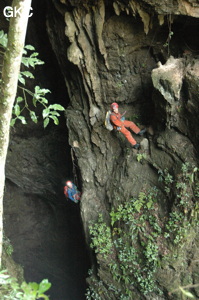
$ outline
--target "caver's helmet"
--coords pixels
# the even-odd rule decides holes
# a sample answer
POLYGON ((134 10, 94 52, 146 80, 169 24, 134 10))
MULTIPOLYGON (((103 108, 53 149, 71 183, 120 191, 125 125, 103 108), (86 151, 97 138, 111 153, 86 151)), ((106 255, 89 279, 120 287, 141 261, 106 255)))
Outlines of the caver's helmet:
POLYGON ((120 106, 115 102, 111 104, 111 110, 113 110, 113 108, 118 108, 120 106))
POLYGON ((72 188, 72 182, 70 181, 66 181, 66 185, 70 188, 72 188))

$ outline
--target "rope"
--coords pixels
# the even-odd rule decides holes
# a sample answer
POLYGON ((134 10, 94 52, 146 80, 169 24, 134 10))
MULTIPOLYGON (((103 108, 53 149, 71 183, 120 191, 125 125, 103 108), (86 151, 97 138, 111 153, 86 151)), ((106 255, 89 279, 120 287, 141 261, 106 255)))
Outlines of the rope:
POLYGON ((71 155, 73 168, 71 169, 73 170, 74 182, 75 185, 78 186, 78 178, 76 170, 77 167, 75 163, 75 159, 74 152, 73 148, 71 148, 71 155))

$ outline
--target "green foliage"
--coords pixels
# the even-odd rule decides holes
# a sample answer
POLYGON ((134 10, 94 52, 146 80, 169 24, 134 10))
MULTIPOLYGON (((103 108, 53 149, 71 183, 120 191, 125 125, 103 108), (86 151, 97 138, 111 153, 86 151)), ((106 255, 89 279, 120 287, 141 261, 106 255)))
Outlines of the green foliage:
POLYGON ((121 88, 125 85, 124 84, 122 81, 118 81, 116 84, 116 87, 121 88))
POLYGON ((198 175, 198 168, 194 166, 192 166, 187 162, 183 164, 182 163, 181 171, 178 175, 177 178, 173 178, 173 177, 168 171, 168 169, 163 170, 165 171, 160 170, 158 171, 159 175, 159 181, 162 181, 164 184, 164 188, 168 198, 172 198, 173 201, 177 200, 177 206, 181 208, 181 210, 187 213, 188 209, 191 209, 193 205, 193 200, 199 196, 198 190, 199 192, 198 175))
POLYGON ((147 263, 147 264, 151 265, 155 267, 157 266, 158 256, 158 247, 155 243, 150 240, 147 243, 143 252, 145 256, 147 263))
POLYGON ((191 225, 191 224, 185 217, 182 212, 176 211, 172 212, 169 215, 168 221, 165 226, 165 232, 164 234, 165 238, 169 238, 170 236, 170 240, 175 244, 179 244, 186 236, 191 225))
MULTIPOLYGON (((103 254, 102 246, 106 249, 107 245, 110 245, 109 250, 105 252, 113 255, 103 256, 107 261, 108 267, 113 279, 113 283, 112 292, 114 289, 114 295, 117 295, 117 299, 128 299, 132 298, 134 287, 138 288, 144 295, 157 290, 156 284, 154 278, 154 274, 159 263, 159 249, 156 243, 156 237, 162 232, 157 216, 152 215, 155 213, 154 206, 156 202, 157 193, 157 189, 151 189, 148 193, 144 192, 140 193, 137 199, 133 199, 119 206, 116 210, 112 210, 110 214, 112 228, 109 228, 105 223, 102 229, 102 221, 100 216, 98 223, 93 226, 91 234, 92 246, 97 254, 103 254), (138 232, 140 237, 139 236, 140 243, 138 240, 138 232), (98 242, 94 241, 97 237, 98 242), (102 239, 103 243, 99 243, 102 239)), ((91 297, 86 299, 96 299, 91 297)), ((105 284, 109 286, 110 282, 105 284)))
POLYGON ((164 45, 162 46, 165 47, 169 47, 170 41, 174 33, 173 31, 170 31, 168 35, 167 39, 164 45))
POLYGON ((111 220, 111 224, 113 225, 117 220, 122 219, 125 221, 128 219, 131 221, 131 219, 132 213, 136 213, 136 212, 140 213, 141 209, 144 209, 149 210, 154 208, 154 204, 157 200, 157 189, 155 188, 152 189, 147 192, 149 193, 144 192, 144 191, 139 193, 138 198, 134 198, 124 204, 119 206, 116 212, 114 210, 110 212, 111 220))
POLYGON ((151 214, 148 216, 148 220, 151 227, 154 228, 154 232, 152 233, 154 237, 158 237, 162 232, 162 228, 160 226, 157 221, 157 217, 155 215, 151 214))
POLYGON ((7 255, 11 256, 13 252, 13 247, 9 239, 3 234, 3 247, 5 251, 7 254, 7 255))
MULTIPOLYGON (((59 124, 60 111, 64 111, 65 109, 61 104, 55 104, 49 105, 45 94, 51 93, 49 89, 45 89, 35 85, 34 92, 33 92, 25 88, 26 80, 34 79, 34 76, 29 69, 24 71, 20 71, 19 78, 19 84, 22 84, 22 86, 18 85, 18 89, 23 92, 16 98, 15 103, 13 107, 13 117, 11 121, 11 126, 14 126, 17 120, 21 121, 22 124, 27 124, 27 121, 24 115, 22 115, 24 110, 28 110, 31 120, 35 123, 37 123, 39 118, 36 114, 35 110, 38 103, 43 109, 42 113, 43 119, 43 124, 45 129, 51 120, 49 119, 53 120, 54 124, 57 125, 59 124), (32 98, 32 102, 35 109, 33 110, 29 104, 28 98, 30 97, 32 98)), ((38 58, 39 53, 35 52, 35 48, 31 45, 27 45, 24 47, 22 61, 23 68, 35 68, 36 66, 44 64, 44 62, 38 58)), ((0 32, 0 44, 1 48, 5 51, 7 46, 7 33, 6 35, 2 29, 0 32)), ((0 53, 4 55, 4 52, 0 52, 0 53)))
MULTIPOLYGON (((24 56, 28 54, 28 52, 27 50, 31 51, 35 51, 35 48, 31 45, 26 45, 24 48, 23 52, 22 63, 25 66, 29 68, 30 67, 36 68, 34 67, 37 65, 41 65, 45 63, 38 58, 39 53, 38 52, 34 52, 27 56, 24 56)), ((27 77, 34 78, 34 76, 29 72, 30 74, 25 75, 23 71, 22 73, 27 77)))
POLYGON ((97 223, 92 223, 91 221, 89 228, 92 239, 91 248, 95 249, 95 252, 98 253, 102 254, 104 258, 107 258, 113 250, 113 246, 111 236, 111 229, 104 223, 102 215, 100 213, 97 223))
POLYGON ((49 300, 49 297, 44 293, 51 287, 51 283, 49 283, 47 279, 42 280, 40 284, 33 282, 28 283, 24 282, 21 285, 17 282, 16 278, 11 278, 8 274, 6 270, 2 270, 1 272, 0 270, 0 295, 2 300, 33 300, 40 299, 49 300))
POLYGON ((178 244, 184 240, 188 234, 190 228, 194 217, 197 221, 199 210, 199 206, 196 200, 198 197, 198 168, 194 166, 187 162, 185 162, 181 167, 179 174, 174 178, 168 171, 168 169, 162 170, 159 171, 159 180, 163 182, 164 184, 166 194, 169 199, 169 201, 175 203, 174 209, 169 215, 167 222, 165 225, 165 230, 164 237, 168 239, 169 238, 171 243, 178 244))
POLYGON ((137 161, 140 162, 142 162, 145 158, 146 160, 146 156, 147 157, 145 153, 138 153, 136 156, 137 161))
POLYGON ((101 296, 97 293, 99 292, 97 292, 91 287, 89 288, 88 288, 85 295, 87 300, 93 300, 91 299, 97 300, 101 300, 101 296))
MULTIPOLYGON (((159 216, 160 211, 157 205, 157 201, 159 194, 157 189, 144 190, 140 192, 138 196, 127 201, 111 211, 110 216, 111 227, 107 226, 99 217, 99 223, 93 224, 91 236, 92 246, 97 254, 102 255, 96 257, 101 266, 101 256, 103 257, 103 262, 111 276, 106 276, 112 280, 106 282, 95 279, 91 290, 88 290, 87 299, 100 299, 100 294, 106 299, 136 299, 135 295, 138 289, 144 295, 148 295, 153 292, 157 293, 161 292, 158 287, 154 276, 160 266, 162 258, 169 259, 170 252, 170 248, 179 244, 183 244, 188 237, 193 223, 198 225, 199 205, 197 199, 199 193, 198 172, 198 168, 186 163, 182 165, 177 176, 172 175, 167 169, 159 171, 159 179, 163 184, 163 189, 171 209, 171 213, 164 212, 164 216, 159 216), (102 248, 106 249, 107 245, 111 245, 109 249, 104 251, 107 253, 104 255, 102 248), (93 243, 93 238, 97 238, 98 243, 93 243), (105 293, 111 293, 112 296, 108 295, 105 293)), ((192 295, 183 288, 182 293, 188 297, 192 295)))
POLYGON ((61 115, 57 112, 60 111, 66 110, 64 108, 64 107, 58 104, 52 104, 54 105, 50 105, 45 109, 44 109, 42 114, 43 116, 44 122, 44 126, 45 128, 48 124, 50 120, 50 118, 53 119, 55 125, 58 125, 59 123, 58 117, 61 115))
POLYGON ((137 124, 139 124, 138 121, 141 117, 140 114, 134 113, 134 114, 128 117, 128 120, 136 122, 134 121, 136 121, 137 124))
POLYGON ((6 35, 2 29, 0 32, 0 44, 1 48, 6 49, 8 41, 7 33, 6 35))
POLYGON ((137 200, 134 201, 133 205, 136 211, 139 212, 140 212, 141 209, 145 203, 146 198, 146 194, 144 192, 140 192, 137 200))
POLYGON ((160 182, 164 182, 164 189, 167 195, 169 195, 172 189, 172 184, 174 180, 173 181, 173 176, 169 173, 167 167, 164 171, 160 170, 158 172, 159 176, 159 180, 160 182))

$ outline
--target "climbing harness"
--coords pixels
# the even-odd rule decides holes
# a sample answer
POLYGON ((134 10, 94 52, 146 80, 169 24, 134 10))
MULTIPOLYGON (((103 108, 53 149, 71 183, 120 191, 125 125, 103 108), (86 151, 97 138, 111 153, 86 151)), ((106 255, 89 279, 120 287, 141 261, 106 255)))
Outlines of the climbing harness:
MULTIPOLYGON (((107 130, 112 131, 114 128, 114 127, 111 122, 110 120, 110 116, 112 115, 116 115, 117 119, 118 118, 116 114, 113 112, 112 113, 109 109, 109 111, 107 111, 105 119, 105 124, 104 122, 106 129, 109 129, 107 130)), ((124 114, 125 116, 126 110, 121 116, 120 120, 123 121, 125 120, 124 114)), ((115 129, 119 130, 122 129, 118 127, 118 128, 115 129)))

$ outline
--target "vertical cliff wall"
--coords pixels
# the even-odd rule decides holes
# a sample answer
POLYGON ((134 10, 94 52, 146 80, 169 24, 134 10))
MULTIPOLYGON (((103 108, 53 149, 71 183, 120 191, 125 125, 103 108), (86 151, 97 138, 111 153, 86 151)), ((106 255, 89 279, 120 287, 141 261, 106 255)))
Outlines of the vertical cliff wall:
MULTIPOLYGON (((69 155, 67 139, 75 156, 83 193, 80 205, 80 210, 88 245, 91 240, 88 228, 91 221, 97 222, 100 212, 103 217, 94 231, 99 239, 102 234, 105 239, 95 247, 96 262, 93 274, 88 280, 91 288, 90 299, 181 299, 183 295, 177 290, 180 285, 186 286, 198 283, 198 205, 198 110, 198 51, 199 5, 197 0, 159 2, 154 0, 131 1, 49 0, 41 3, 35 0, 34 7, 39 17, 32 25, 27 41, 31 44, 38 43, 39 51, 48 62, 45 69, 41 70, 37 80, 41 82, 47 81, 53 88, 55 97, 50 100, 67 106, 65 115, 68 134, 64 126, 57 129, 51 128, 43 134, 40 125, 30 125, 31 132, 19 126, 12 133, 7 162, 7 184, 5 196, 5 228, 13 242, 17 252, 15 256, 17 260, 27 263, 27 270, 32 269, 28 262, 39 262, 42 270, 48 265, 48 273, 57 279, 64 278, 70 288, 74 280, 61 269, 50 271, 58 263, 53 260, 55 251, 64 258, 66 239, 74 244, 84 239, 74 232, 81 224, 78 219, 79 209, 70 206, 66 209, 62 193, 63 178, 73 176, 71 162, 66 159, 69 155), (138 142, 143 141, 141 151, 133 150, 121 133, 107 131, 104 126, 105 114, 114 100, 119 103, 121 112, 127 111, 125 117, 148 129, 144 137, 135 136, 138 142), (27 246, 30 251, 20 250, 24 236, 28 237, 27 246), (49 259, 44 264, 41 257, 45 249, 49 254, 49 259), (73 229, 72 233, 66 230, 70 225, 73 229), (50 44, 47 42, 45 24, 50 44), (56 57, 50 53, 52 48, 56 57), (29 235, 33 227, 35 232, 29 235), (60 236, 60 228, 64 229, 60 236), (45 225, 46 231, 42 230, 45 225)), ((65 296, 66 289, 59 297, 81 297, 86 285, 82 282, 80 295, 77 286, 65 296)), ((86 256, 76 248, 75 272, 80 280, 79 264, 86 256)), ((72 257, 71 250, 67 248, 68 257, 72 257)), ((199 292, 196 287, 193 292, 197 297, 199 292)), ((68 262, 65 256, 66 270, 68 262)), ((81 274, 85 275, 85 268, 81 274)))
MULTIPOLYGON (((197 40, 199 8, 197 1, 169 1, 162 3, 155 1, 66 1, 48 1, 47 28, 52 47, 58 59, 64 76, 70 99, 66 114, 66 122, 69 129, 69 142, 75 153, 81 174, 83 194, 81 202, 81 212, 85 230, 89 242, 88 225, 90 220, 96 220, 101 212, 106 223, 110 224, 109 214, 112 209, 129 202, 132 197, 155 186, 159 189, 159 198, 157 211, 158 218, 165 218, 161 228, 166 231, 165 225, 170 215, 177 206, 194 231, 197 227, 196 223, 192 224, 191 216, 195 207, 196 194, 190 194, 189 201, 178 207, 179 197, 175 196, 180 193, 173 185, 173 192, 168 196, 160 180, 160 172, 166 181, 165 171, 171 172, 173 183, 179 177, 183 178, 181 167, 186 161, 196 166, 198 162, 198 138, 197 127, 198 97, 197 93, 198 77, 197 67, 199 46, 197 40), (121 111, 127 111, 126 118, 133 120, 143 127, 147 127, 146 146, 139 152, 133 150, 121 134, 107 131, 104 127, 104 116, 111 103, 117 101, 121 111), (187 211, 182 207, 187 205, 187 211)), ((160 264, 156 275, 158 285, 163 292, 162 296, 155 296, 152 289, 148 288, 148 294, 144 293, 138 283, 128 288, 140 299, 165 299, 169 298, 168 292, 184 283, 195 283, 195 266, 193 262, 197 255, 197 238, 189 229, 184 242, 184 251, 180 250, 180 245, 171 246, 173 241, 168 242, 164 236, 161 242, 165 247, 159 247, 158 253, 160 264), (170 253, 167 263, 162 263, 162 258, 170 253), (176 259, 170 259, 177 252, 176 259)), ((119 299, 109 289, 111 284, 110 273, 107 260, 97 255, 99 265, 97 281, 102 280, 101 299, 119 299)), ((181 299, 181 294, 177 293, 173 299, 181 299)), ((100 287, 96 284, 94 290, 99 293, 100 287)), ((176 224, 180 228, 182 224, 175 220, 176 224)), ((143 139, 136 136, 138 143, 143 139)), ((118 288, 122 289, 122 283, 120 283, 118 288)))

